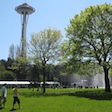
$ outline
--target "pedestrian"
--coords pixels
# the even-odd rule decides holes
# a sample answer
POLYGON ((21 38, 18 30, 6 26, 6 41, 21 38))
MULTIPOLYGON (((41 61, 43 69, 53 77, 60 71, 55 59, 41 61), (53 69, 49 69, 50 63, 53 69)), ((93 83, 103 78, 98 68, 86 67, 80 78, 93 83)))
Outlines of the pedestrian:
POLYGON ((15 87, 13 89, 13 96, 14 100, 13 101, 13 105, 12 110, 16 110, 15 109, 14 107, 17 101, 19 109, 21 108, 20 105, 20 100, 18 94, 19 96, 19 90, 17 85, 15 85, 15 87))
POLYGON ((4 109, 6 107, 6 103, 7 93, 6 82, 4 85, 3 83, 2 90, 2 98, 3 102, 2 103, 4 109))

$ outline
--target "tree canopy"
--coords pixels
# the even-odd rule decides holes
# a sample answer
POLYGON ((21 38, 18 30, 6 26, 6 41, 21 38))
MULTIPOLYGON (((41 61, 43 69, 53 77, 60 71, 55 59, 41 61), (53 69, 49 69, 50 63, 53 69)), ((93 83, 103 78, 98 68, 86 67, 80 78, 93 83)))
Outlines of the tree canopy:
POLYGON ((75 43, 70 46, 75 45, 75 46, 72 51, 72 55, 71 58, 74 58, 74 56, 82 61, 87 60, 88 60, 91 62, 93 62, 100 65, 103 68, 105 76, 105 89, 106 91, 110 91, 110 87, 108 75, 108 71, 112 66, 112 28, 112 5, 104 3, 103 5, 91 6, 83 11, 78 15, 74 15, 76 16, 74 18, 70 20, 70 25, 66 28, 67 34, 68 39, 69 37, 69 42, 75 43))
POLYGON ((33 57, 33 61, 34 59, 33 63, 35 63, 42 68, 42 72, 43 76, 44 87, 42 88, 44 88, 43 92, 45 92, 45 76, 46 78, 48 68, 47 68, 48 66, 47 65, 51 63, 52 61, 52 63, 57 61, 58 58, 60 53, 60 44, 62 37, 61 32, 58 30, 53 29, 49 28, 44 30, 36 34, 37 33, 33 33, 31 37, 30 45, 29 50, 33 57))

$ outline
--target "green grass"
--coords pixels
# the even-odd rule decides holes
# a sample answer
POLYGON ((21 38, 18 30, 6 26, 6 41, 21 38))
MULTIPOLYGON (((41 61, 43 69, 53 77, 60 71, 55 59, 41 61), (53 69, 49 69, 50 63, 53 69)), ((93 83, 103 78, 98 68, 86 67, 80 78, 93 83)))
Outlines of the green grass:
MULTIPOLYGON (((17 103, 16 105, 16 110, 13 112, 103 112, 112 112, 112 93, 106 93, 102 90, 98 89, 73 89, 69 88, 71 89, 47 89, 47 90, 45 94, 43 94, 40 92, 36 92, 36 88, 34 93, 31 89, 21 89, 20 95, 21 105, 23 107, 22 109, 18 109, 17 103)), ((8 89, 8 94, 6 106, 8 107, 1 110, 0 111, 1 112, 9 112, 12 107, 13 98, 12 94, 12 90, 10 89, 8 89)))

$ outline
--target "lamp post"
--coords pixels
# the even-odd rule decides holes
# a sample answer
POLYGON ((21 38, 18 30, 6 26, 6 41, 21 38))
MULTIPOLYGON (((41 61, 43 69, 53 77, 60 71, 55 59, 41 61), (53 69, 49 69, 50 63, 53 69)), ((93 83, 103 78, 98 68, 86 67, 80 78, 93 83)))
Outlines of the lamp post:
POLYGON ((26 45, 27 47, 26 42, 26 29, 29 15, 35 12, 35 9, 27 4, 28 3, 24 3, 24 4, 18 6, 14 9, 21 15, 22 27, 21 40, 21 49, 20 53, 21 51, 21 56, 25 56, 26 58, 26 45))

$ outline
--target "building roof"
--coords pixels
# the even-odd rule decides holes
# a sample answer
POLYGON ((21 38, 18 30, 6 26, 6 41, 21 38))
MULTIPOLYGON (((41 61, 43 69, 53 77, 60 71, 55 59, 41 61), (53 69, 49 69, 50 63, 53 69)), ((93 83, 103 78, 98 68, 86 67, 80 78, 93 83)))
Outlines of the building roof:
POLYGON ((0 85, 2 85, 6 83, 7 84, 30 84, 30 82, 28 81, 0 81, 0 85))

